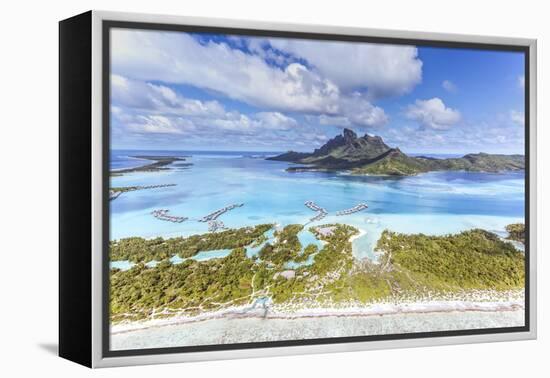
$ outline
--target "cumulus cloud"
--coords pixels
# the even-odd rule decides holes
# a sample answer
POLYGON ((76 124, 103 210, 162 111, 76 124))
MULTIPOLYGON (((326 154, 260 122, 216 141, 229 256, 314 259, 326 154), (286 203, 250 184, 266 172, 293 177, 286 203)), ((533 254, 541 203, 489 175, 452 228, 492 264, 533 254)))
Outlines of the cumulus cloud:
POLYGON ((270 129, 284 130, 288 130, 293 128, 297 126, 297 121, 293 118, 287 116, 279 112, 260 112, 255 115, 256 119, 261 122, 262 126, 266 127, 270 129))
POLYGON ((450 128, 461 120, 461 115, 459 111, 446 106, 442 100, 438 97, 426 100, 418 100, 413 104, 409 105, 406 110, 405 115, 408 119, 416 121, 424 128, 439 130, 445 130, 450 128))
POLYGON ((261 134, 267 130, 276 131, 288 130, 299 127, 298 122, 293 118, 277 111, 268 111, 244 114, 234 110, 227 110, 223 105, 216 101, 202 101, 182 96, 169 87, 129 79, 119 75, 111 75, 111 96, 112 102, 111 113, 116 125, 130 133, 145 134, 199 135, 218 137, 221 131, 234 135, 238 134, 247 135, 261 134))
POLYGON ((452 93, 456 93, 458 89, 456 85, 452 82, 449 80, 444 80, 442 83, 442 87, 448 92, 452 93))
POLYGON ((353 124, 360 127, 366 128, 381 127, 388 123, 388 117, 382 108, 373 105, 358 93, 356 93, 341 100, 339 112, 341 114, 353 124))
MULTIPOLYGON (((134 105, 174 108, 177 97, 168 86, 151 84, 145 82, 162 82, 172 84, 189 84, 203 89, 221 93, 230 98, 241 101, 259 108, 282 112, 294 112, 322 115, 327 119, 332 118, 361 128, 378 127, 386 124, 388 118, 383 109, 372 104, 372 99, 379 96, 403 94, 411 90, 421 79, 422 62, 417 58, 416 47, 329 42, 325 45, 315 41, 298 41, 282 46, 283 41, 252 38, 241 40, 234 37, 230 40, 237 45, 247 43, 250 53, 246 53, 223 42, 205 41, 200 42, 189 34, 168 32, 132 31, 120 29, 112 32, 112 50, 113 92, 120 101, 134 105), (141 87, 129 88, 130 82, 124 77, 130 77, 136 82, 142 82, 141 87), (346 64, 335 64, 342 56, 346 56, 346 64), (281 53, 281 48, 286 48, 289 52, 281 53), (138 94, 143 91, 148 92, 147 96, 138 94), (291 56, 301 52, 300 58, 291 56), (151 95, 151 88, 157 93, 151 95), (358 90, 349 91, 357 86, 358 90)), ((178 104, 180 111, 220 111, 215 101, 204 105, 208 108, 196 109, 198 103, 187 102, 178 104)))
POLYGON ((141 134, 168 134, 218 138, 222 135, 239 135, 260 136, 267 131, 280 131, 289 130, 298 126, 297 120, 277 112, 264 112, 247 115, 236 112, 226 113, 225 117, 212 117, 208 118, 200 117, 184 117, 173 114, 168 115, 132 113, 123 111, 118 108, 112 114, 116 125, 130 132, 141 134))
POLYGON ((135 116, 130 116, 126 117, 127 122, 125 125, 127 130, 139 134, 160 134, 183 135, 195 129, 195 125, 191 122, 185 119, 168 117, 159 115, 137 115, 135 116))
POLYGON ((406 152, 433 153, 441 152, 448 153, 458 153, 462 154, 482 152, 493 153, 523 153, 524 134, 522 129, 500 120, 495 116, 486 121, 462 124, 460 128, 452 128, 443 133, 438 130, 426 128, 419 129, 415 127, 406 126, 398 128, 385 129, 383 136, 386 143, 393 146, 398 146, 406 152))
POLYGON ((516 125, 520 126, 524 126, 525 124, 525 117, 523 112, 520 112, 515 110, 511 110, 509 113, 510 120, 516 125))
POLYGON ((328 138, 321 132, 315 134, 314 129, 301 127, 296 120, 281 113, 275 112, 267 112, 253 113, 248 115, 235 112, 230 113, 230 117, 222 118, 185 117, 173 114, 166 116, 154 114, 135 114, 128 110, 113 107, 111 112, 112 120, 113 141, 117 145, 129 140, 138 141, 141 146, 156 145, 170 146, 192 148, 208 148, 225 145, 233 149, 237 145, 241 147, 262 148, 266 150, 284 150, 290 148, 301 148, 309 150, 320 145, 328 138))
POLYGON ((320 125, 334 126, 341 127, 350 127, 352 124, 350 120, 346 117, 342 116, 330 116, 323 114, 319 116, 318 121, 320 125))
POLYGON ((112 104, 118 107, 127 107, 144 110, 161 114, 175 114, 193 116, 206 116, 210 117, 223 116, 225 112, 224 108, 218 101, 200 101, 183 97, 167 86, 153 84, 129 79, 119 75, 113 74, 111 77, 111 100, 112 104))
POLYGON ((247 54, 240 50, 231 48, 228 44, 209 41, 201 44, 189 34, 172 32, 138 31, 120 29, 112 32, 112 72, 143 81, 157 81, 188 84, 201 88, 220 92, 229 97, 256 106, 286 111, 333 112, 335 103, 340 95, 339 88, 331 81, 310 70, 304 65, 297 63, 290 64, 283 69, 271 66, 260 56, 247 54))
POLYGON ((340 87, 344 91, 349 91, 357 89, 367 89, 371 98, 400 95, 410 92, 422 79, 422 62, 418 57, 417 48, 412 46, 342 42, 336 41, 332 42, 322 41, 272 38, 268 40, 270 45, 278 50, 290 53, 304 59, 323 75, 340 87))

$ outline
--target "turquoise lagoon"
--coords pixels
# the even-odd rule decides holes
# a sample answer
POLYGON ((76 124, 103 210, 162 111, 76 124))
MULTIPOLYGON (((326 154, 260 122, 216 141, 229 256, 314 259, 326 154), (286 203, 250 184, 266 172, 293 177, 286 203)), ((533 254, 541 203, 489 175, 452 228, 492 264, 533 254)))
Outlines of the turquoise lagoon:
MULTIPOLYGON (((208 232, 208 224, 195 221, 213 211, 234 203, 245 204, 226 213, 219 218, 228 227, 252 226, 263 223, 275 223, 279 227, 294 223, 307 224, 306 228, 299 236, 304 246, 312 243, 321 247, 321 243, 306 229, 311 226, 330 223, 345 223, 359 228, 363 234, 353 241, 353 253, 357 259, 369 258, 376 261, 375 244, 384 229, 408 233, 442 234, 458 232, 473 228, 481 228, 502 234, 507 223, 524 222, 525 202, 524 172, 490 173, 450 172, 435 172, 409 177, 354 176, 347 173, 303 172, 289 173, 284 170, 293 164, 265 160, 265 156, 272 156, 276 153, 164 151, 127 151, 117 150, 111 152, 111 169, 133 165, 137 160, 130 156, 146 155, 186 156, 186 162, 174 162, 167 171, 131 173, 111 178, 111 186, 178 184, 170 187, 124 193, 110 204, 110 240, 134 236, 147 238, 185 236, 208 232), (189 221, 174 223, 159 220, 150 215, 154 209, 169 209, 172 215, 189 217, 189 221), (328 211, 329 215, 321 221, 308 223, 315 214, 303 204, 310 199, 328 211), (370 206, 367 210, 347 216, 335 216, 336 211, 346 209, 363 202, 370 206)), ((202 251, 192 258, 200 260, 227 256, 230 250, 202 251)), ((246 249, 250 256, 260 251, 257 247, 246 249)), ((126 262, 112 262, 113 266, 123 267, 126 262)))

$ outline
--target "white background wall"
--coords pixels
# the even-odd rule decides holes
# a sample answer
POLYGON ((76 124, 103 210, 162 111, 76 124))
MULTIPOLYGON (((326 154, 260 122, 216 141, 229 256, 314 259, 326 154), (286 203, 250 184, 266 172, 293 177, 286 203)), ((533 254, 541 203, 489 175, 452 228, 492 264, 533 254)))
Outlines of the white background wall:
POLYGON ((550 59, 546 44, 550 42, 549 12, 542 1, 401 0, 355 1, 348 0, 318 1, 280 0, 265 1, 225 0, 167 1, 163 0, 29 1, 3 1, 0 26, 0 94, 2 101, 0 116, 0 162, 2 170, 0 190, 0 302, 0 375, 5 377, 34 376, 78 377, 82 376, 113 377, 127 374, 136 377, 182 376, 191 377, 340 377, 351 376, 394 377, 464 377, 489 376, 493 377, 548 376, 550 355, 548 304, 549 277, 545 257, 548 233, 545 216, 539 216, 539 340, 535 341, 352 353, 203 363, 109 369, 92 372, 55 356, 57 337, 57 179, 57 98, 58 30, 57 21, 90 9, 98 9, 336 25, 539 38, 539 58, 539 211, 543 213, 546 203, 543 188, 548 188, 549 137, 547 127, 549 77, 547 70, 550 59))

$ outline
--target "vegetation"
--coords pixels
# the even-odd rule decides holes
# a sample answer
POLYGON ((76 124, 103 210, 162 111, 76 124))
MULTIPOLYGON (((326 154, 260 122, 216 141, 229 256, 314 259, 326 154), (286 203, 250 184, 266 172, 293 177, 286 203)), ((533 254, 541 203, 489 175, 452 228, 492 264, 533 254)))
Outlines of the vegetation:
POLYGON ((426 164, 418 159, 412 158, 404 154, 396 148, 382 158, 372 163, 352 170, 353 173, 358 174, 383 175, 404 176, 417 174, 422 172, 426 172, 430 170, 426 164))
MULTIPOLYGON (((292 300, 315 297, 330 273, 336 269, 341 270, 350 268, 352 264, 351 245, 347 239, 358 231, 352 227, 344 225, 336 225, 332 235, 324 238, 327 243, 321 251, 314 245, 307 245, 303 252, 297 234, 303 229, 303 225, 290 225, 274 233, 275 239, 273 245, 267 244, 260 252, 257 258, 248 258, 245 250, 242 246, 234 248, 230 255, 224 258, 202 261, 186 260, 180 264, 172 264, 168 259, 171 255, 167 246, 138 238, 123 239, 127 248, 133 252, 130 256, 139 256, 135 251, 139 251, 140 263, 126 271, 111 269, 111 313, 113 321, 148 318, 155 312, 156 316, 169 316, 176 312, 195 313, 246 303, 257 297, 268 296, 277 304, 292 300), (309 266, 305 265, 295 270, 295 277, 288 279, 276 274, 288 270, 283 266, 290 261, 305 261, 312 253, 317 253, 314 258, 314 263, 309 266), (153 255, 160 260, 158 245, 162 245, 163 260, 155 267, 148 267, 142 262, 150 260, 153 255), (139 240, 139 243, 129 246, 129 242, 139 240)), ((228 230, 255 237, 262 240, 262 235, 273 225, 260 225, 253 229, 228 230)), ((212 235, 220 235, 224 233, 212 233, 199 236, 200 240, 209 241, 212 235)), ((163 242, 171 242, 177 244, 188 239, 196 240, 196 236, 181 240, 169 239, 163 242)), ((112 253, 120 258, 124 256, 120 249, 112 253)), ((250 242, 242 240, 238 244, 250 245, 250 242)), ((230 234, 226 233, 226 237, 230 239, 230 234)))
POLYGON ((506 230, 509 234, 508 239, 510 240, 514 240, 525 244, 525 225, 522 223, 517 223, 515 224, 511 224, 506 226, 506 230))
POLYGON ((160 263, 154 268, 147 268, 144 264, 140 264, 127 271, 111 270, 110 300, 112 321, 128 318, 127 314, 131 314, 130 318, 137 319, 148 317, 157 309, 183 309, 187 312, 194 313, 218 308, 221 303, 229 302, 233 304, 238 304, 246 302, 251 292, 251 284, 253 276, 253 261, 247 258, 243 248, 236 248, 228 257, 202 262, 187 260, 180 264, 172 264, 166 260, 160 263))
POLYGON ((111 269, 111 321, 133 320, 178 314, 193 314, 221 309, 230 306, 251 303, 257 298, 268 297, 276 304, 289 303, 301 304, 330 302, 335 303, 351 301, 366 303, 383 299, 427 295, 477 289, 506 290, 524 287, 524 256, 509 243, 489 232, 477 229, 447 236, 407 235, 384 230, 376 249, 381 253, 379 265, 367 261, 359 262, 353 258, 350 238, 359 232, 353 227, 341 224, 318 226, 332 229, 330 234, 320 234, 315 226, 308 230, 325 243, 320 250, 314 245, 308 245, 303 250, 297 234, 304 229, 302 225, 289 225, 275 232, 273 244, 266 243, 256 257, 248 258, 244 246, 257 246, 266 241, 265 232, 271 229, 272 224, 182 238, 146 240, 138 238, 124 239, 112 245, 111 260, 132 259, 141 263, 126 271, 111 269), (175 254, 185 257, 191 256, 199 250, 215 249, 231 248, 232 252, 226 257, 204 261, 186 260, 180 264, 173 264, 167 259, 175 254), (313 254, 313 263, 290 270, 285 265, 291 261, 304 261, 313 254), (154 259, 161 261, 156 267, 147 267, 143 262, 154 259))
POLYGON ((385 230, 377 244, 378 249, 386 253, 386 262, 392 266, 412 273, 426 285, 435 288, 444 288, 448 290, 459 289, 506 289, 522 287, 524 283, 524 255, 510 244, 503 241, 495 234, 479 229, 475 229, 454 235, 442 236, 428 236, 421 234, 411 235, 399 234, 385 230))
POLYGON ((289 167, 287 171, 332 170, 350 170, 357 174, 386 175, 407 176, 430 171, 459 170, 483 172, 490 172, 513 171, 525 169, 525 160, 523 155, 506 155, 479 153, 475 154, 468 154, 460 158, 438 159, 426 157, 412 157, 405 154, 397 148, 390 148, 380 137, 367 135, 359 137, 352 131, 345 128, 343 134, 333 138, 320 148, 311 153, 300 153, 291 151, 268 159, 273 160, 284 161, 308 165, 302 166, 289 167))
POLYGON ((135 263, 148 262, 153 260, 160 261, 171 257, 177 255, 184 259, 193 256, 201 251, 205 251, 221 249, 232 249, 249 245, 262 236, 267 231, 272 228, 272 224, 264 224, 253 227, 247 227, 200 235, 194 235, 184 238, 180 237, 167 239, 160 238, 150 239, 146 239, 138 237, 132 237, 110 242, 110 261, 128 260, 135 263))
POLYGON ((268 243, 259 251, 259 257, 263 260, 277 266, 281 266, 287 262, 299 258, 302 247, 297 235, 303 228, 303 226, 298 224, 285 226, 281 231, 275 231, 274 236, 277 242, 273 245, 268 243))

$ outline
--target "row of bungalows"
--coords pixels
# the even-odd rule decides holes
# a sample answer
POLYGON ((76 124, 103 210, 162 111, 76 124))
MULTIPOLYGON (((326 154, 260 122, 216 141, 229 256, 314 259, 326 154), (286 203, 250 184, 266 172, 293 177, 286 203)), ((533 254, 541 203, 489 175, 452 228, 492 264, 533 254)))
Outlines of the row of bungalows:
POLYGON ((200 222, 205 222, 214 221, 220 216, 227 212, 236 208, 241 207, 245 204, 241 203, 239 204, 234 204, 226 206, 209 214, 198 220, 200 222))
POLYGON ((366 204, 362 203, 361 203, 349 209, 343 210, 336 212, 336 215, 339 216, 352 214, 367 209, 368 207, 366 204))
POLYGON ((153 210, 152 215, 156 218, 160 220, 168 221, 176 223, 181 223, 187 220, 189 218, 186 218, 188 217, 168 215, 169 210, 165 209, 161 209, 157 210, 153 210))
POLYGON ((317 215, 310 219, 310 222, 313 222, 318 221, 322 219, 328 215, 328 212, 323 208, 319 206, 315 203, 312 201, 305 201, 304 205, 309 208, 309 209, 318 213, 317 215))

